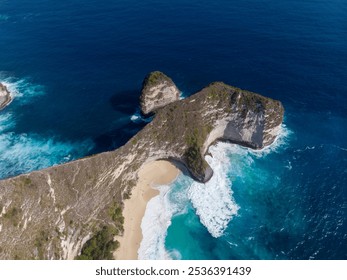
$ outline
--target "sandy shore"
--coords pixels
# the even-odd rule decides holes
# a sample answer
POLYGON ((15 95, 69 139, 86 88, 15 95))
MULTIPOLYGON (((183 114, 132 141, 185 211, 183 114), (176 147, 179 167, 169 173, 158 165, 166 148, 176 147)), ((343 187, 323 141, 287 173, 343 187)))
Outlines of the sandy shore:
POLYGON ((178 169, 168 161, 157 161, 146 164, 139 170, 139 179, 136 186, 133 188, 131 198, 125 201, 123 215, 125 220, 124 223, 124 233, 122 237, 115 238, 120 242, 120 247, 114 254, 115 259, 126 260, 133 260, 139 258, 137 253, 142 239, 141 222, 144 215, 147 203, 150 199, 159 194, 159 192, 151 187, 153 187, 170 183, 175 180, 179 173, 178 169))

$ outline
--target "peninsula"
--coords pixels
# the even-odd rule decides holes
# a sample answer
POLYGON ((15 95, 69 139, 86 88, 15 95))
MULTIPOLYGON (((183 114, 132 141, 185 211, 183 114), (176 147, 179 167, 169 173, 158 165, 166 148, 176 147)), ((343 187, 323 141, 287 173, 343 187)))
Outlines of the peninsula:
POLYGON ((7 106, 12 100, 11 95, 9 91, 6 86, 1 83, 0 84, 0 110, 1 110, 7 106))
POLYGON ((260 149, 270 144, 276 139, 282 123, 284 111, 282 104, 278 101, 219 82, 212 83, 197 93, 183 100, 178 100, 177 88, 169 78, 160 72, 153 72, 147 76, 144 82, 141 103, 143 113, 154 114, 153 120, 149 123, 123 146, 113 151, 100 154, 0 181, 0 259, 98 259, 112 258, 112 252, 118 247, 117 236, 122 236, 124 220, 123 215, 124 201, 129 199, 136 190, 140 170, 150 163, 159 160, 167 160, 199 182, 206 182, 213 176, 213 171, 204 158, 209 146, 216 141, 227 141, 255 149, 260 149))

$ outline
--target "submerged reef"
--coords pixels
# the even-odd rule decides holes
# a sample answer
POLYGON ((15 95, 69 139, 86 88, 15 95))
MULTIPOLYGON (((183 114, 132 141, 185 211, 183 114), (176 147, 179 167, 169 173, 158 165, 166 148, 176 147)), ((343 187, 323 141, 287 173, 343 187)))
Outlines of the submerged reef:
POLYGON ((134 136, 123 146, 113 151, 100 154, 0 181, 0 259, 72 259, 80 255, 82 259, 101 255, 93 249, 102 235, 107 242, 106 247, 113 250, 117 244, 110 243, 109 232, 119 236, 123 230, 123 219, 122 214, 123 200, 129 198, 137 180, 137 174, 143 164, 160 159, 169 160, 188 173, 198 182, 206 182, 213 176, 213 171, 204 158, 209 146, 217 140, 235 143, 255 149, 260 149, 270 144, 276 139, 282 123, 284 111, 281 102, 219 82, 212 83, 197 93, 183 100, 178 100, 179 91, 170 78, 158 71, 146 76, 140 102, 144 114, 154 114, 153 120, 134 136))

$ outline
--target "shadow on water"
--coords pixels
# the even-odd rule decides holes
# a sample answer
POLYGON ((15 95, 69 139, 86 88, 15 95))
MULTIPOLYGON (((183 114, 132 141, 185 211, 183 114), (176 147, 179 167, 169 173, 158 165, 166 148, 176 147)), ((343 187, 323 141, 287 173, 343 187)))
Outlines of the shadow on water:
POLYGON ((114 95, 110 98, 110 102, 113 109, 119 112, 126 114, 133 114, 138 106, 139 104, 140 91, 136 90, 126 90, 121 92, 114 95))
POLYGON ((135 123, 131 121, 130 116, 135 113, 139 103, 139 98, 140 92, 137 90, 127 90, 118 93, 112 96, 110 100, 111 105, 114 110, 123 114, 129 115, 129 121, 109 131, 97 136, 93 140, 95 144, 94 148, 89 154, 94 154, 102 152, 114 150, 126 144, 128 140, 144 127, 146 123, 135 123))
POLYGON ((90 154, 94 154, 109 151, 114 150, 122 146, 127 143, 129 139, 133 136, 145 126, 145 123, 134 123, 129 120, 129 123, 115 129, 102 134, 94 138, 93 141, 95 144, 94 148, 90 152, 90 154))

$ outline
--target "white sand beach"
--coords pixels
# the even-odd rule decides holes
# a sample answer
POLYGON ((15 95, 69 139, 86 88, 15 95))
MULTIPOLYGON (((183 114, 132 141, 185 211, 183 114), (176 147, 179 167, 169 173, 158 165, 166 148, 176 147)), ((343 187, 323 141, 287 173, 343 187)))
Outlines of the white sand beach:
POLYGON ((174 181, 180 172, 174 165, 167 161, 162 160, 160 161, 155 161, 144 165, 140 170, 138 174, 139 178, 136 186, 133 188, 131 198, 124 201, 124 209, 123 213, 124 219, 124 233, 122 237, 115 238, 120 242, 120 247, 114 254, 115 259, 124 260, 135 260, 139 258, 137 253, 142 239, 141 222, 145 212, 147 203, 150 199, 159 194, 159 192, 152 187, 160 185, 168 184, 174 181))

